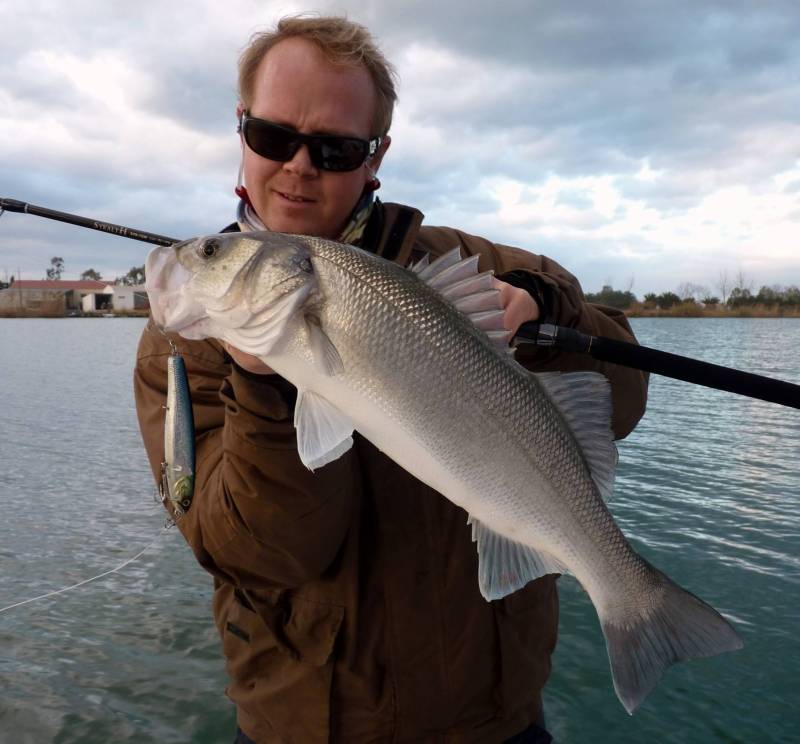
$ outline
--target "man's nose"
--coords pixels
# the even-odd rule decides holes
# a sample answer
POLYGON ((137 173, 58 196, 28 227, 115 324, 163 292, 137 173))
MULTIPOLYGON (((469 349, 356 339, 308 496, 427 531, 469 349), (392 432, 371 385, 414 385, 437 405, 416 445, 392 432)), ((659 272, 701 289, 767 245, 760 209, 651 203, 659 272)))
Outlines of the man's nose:
POLYGON ((318 170, 312 161, 307 144, 301 144, 299 148, 292 158, 283 164, 284 170, 298 176, 305 177, 310 177, 318 174, 318 170))

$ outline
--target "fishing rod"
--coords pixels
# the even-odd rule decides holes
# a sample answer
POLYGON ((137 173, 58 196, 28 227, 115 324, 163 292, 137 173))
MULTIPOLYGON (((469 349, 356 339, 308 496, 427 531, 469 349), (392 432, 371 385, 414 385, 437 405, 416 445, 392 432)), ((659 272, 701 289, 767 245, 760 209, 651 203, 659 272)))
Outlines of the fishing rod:
POLYGON ((5 211, 30 214, 87 228, 132 239, 164 246, 168 246, 180 241, 176 239, 132 228, 91 219, 34 205, 17 200, 0 197, 0 216, 5 211))
MULTIPOLYGON (((517 342, 558 349, 569 352, 589 354, 595 359, 769 402, 800 409, 800 385, 690 358, 631 343, 586 334, 571 328, 542 323, 529 322, 522 324, 515 337, 517 342)), ((0 215, 5 211, 31 214, 157 245, 169 246, 180 240, 139 230, 90 219, 29 204, 14 199, 0 198, 0 215)))
POLYGON ((635 344, 608 338, 585 334, 575 329, 546 323, 527 322, 522 324, 515 337, 521 342, 570 352, 588 354, 596 359, 692 383, 794 408, 800 409, 800 385, 690 358, 635 344))

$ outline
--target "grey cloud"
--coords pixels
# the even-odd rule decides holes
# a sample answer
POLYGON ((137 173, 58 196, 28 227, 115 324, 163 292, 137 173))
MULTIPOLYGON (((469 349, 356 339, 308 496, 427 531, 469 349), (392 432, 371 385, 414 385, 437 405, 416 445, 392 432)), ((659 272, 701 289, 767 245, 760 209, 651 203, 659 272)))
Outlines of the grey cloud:
MULTIPOLYGON (((401 69, 400 101, 409 118, 441 133, 444 144, 438 148, 397 138, 381 170, 382 196, 417 205, 440 223, 469 217, 485 225, 499 205, 484 194, 483 181, 496 175, 534 186, 553 174, 563 177, 612 174, 621 193, 671 216, 683 212, 720 185, 743 183, 757 188, 795 163, 800 147, 798 129, 800 9, 795 1, 763 3, 741 0, 663 3, 622 0, 605 7, 594 0, 561 3, 512 0, 492 6, 477 0, 453 2, 347 0, 348 15, 369 25, 390 58, 400 65, 410 43, 462 56, 465 66, 438 80, 420 70, 401 69), (651 184, 635 178, 644 158, 661 176, 651 184)), ((204 21, 203 5, 145 2, 135 4, 37 1, 15 6, 10 22, 0 25, 0 101, 26 128, 49 114, 69 125, 78 149, 27 151, 11 140, 0 144, 0 194, 181 237, 214 230, 231 220, 236 159, 234 121, 236 59, 251 30, 275 19, 263 3, 239 1, 228 28, 204 21), (174 157, 142 158, 121 142, 114 144, 114 122, 92 107, 98 106, 56 76, 33 75, 25 57, 38 48, 88 59, 104 53, 129 62, 148 83, 133 104, 150 118, 176 121, 184 132, 209 134, 201 159, 185 155, 176 139, 174 157)), ((657 279, 668 273, 657 263, 670 252, 639 235, 634 245, 604 244, 591 239, 541 239, 539 224, 488 232, 487 236, 552 254, 596 290, 610 276, 621 283, 632 273, 657 279)), ((0 261, 24 262, 27 250, 41 267, 62 240, 79 254, 125 271, 147 251, 146 245, 11 215, 0 218, 0 261)), ((594 219, 590 205, 578 195, 561 197, 564 203, 594 219)), ((339 9, 342 4, 327 2, 320 9, 339 9)), ((796 193, 796 182, 786 185, 786 193, 796 193)), ((679 276, 676 282, 708 278, 679 276)))
POLYGON ((474 55, 537 67, 541 69, 600 70, 608 73, 625 68, 646 68, 683 57, 705 57, 721 47, 725 66, 737 72, 784 62, 788 58, 787 43, 796 44, 800 22, 794 1, 753 3, 748 0, 709 0, 701 3, 685 0, 668 3, 621 0, 603 8, 593 0, 576 0, 560 3, 511 0, 490 8, 481 0, 447 1, 434 4, 420 0, 376 6, 368 0, 348 4, 352 17, 365 19, 381 40, 405 44, 412 40, 433 42, 474 55))
POLYGON ((585 191, 574 191, 567 194, 563 194, 559 196, 558 201, 559 204, 576 209, 588 210, 593 208, 593 202, 585 191))
POLYGON ((694 188, 688 186, 685 180, 678 176, 665 179, 660 179, 656 182, 649 182, 636 179, 632 177, 623 177, 616 180, 615 184, 627 198, 644 202, 647 206, 658 210, 666 216, 678 214, 696 205, 697 197, 694 188))
POLYGON ((467 73, 458 79, 422 81, 423 88, 407 91, 401 79, 400 101, 412 101, 410 115, 417 120, 460 135, 469 128, 486 133, 492 130, 516 131, 520 145, 513 154, 530 179, 553 172, 566 175, 637 171, 641 159, 649 158, 653 169, 681 171, 718 169, 721 182, 746 175, 764 178, 781 167, 782 153, 742 159, 741 141, 754 128, 796 121, 800 50, 800 13, 795 3, 704 2, 653 3, 619 2, 606 12, 598 12, 597 3, 587 1, 564 3, 505 2, 495 13, 479 2, 408 3, 382 6, 378 12, 370 2, 348 4, 353 18, 365 20, 398 61, 405 45, 413 42, 451 51, 493 70, 493 79, 466 97, 463 89, 471 84, 467 73), (559 146, 528 161, 523 145, 547 137, 555 139, 559 146), (520 84, 510 89, 503 80, 516 75, 520 84))
POLYGON ((143 107, 155 115, 168 117, 190 128, 212 134, 227 134, 232 138, 236 137, 235 105, 237 100, 235 75, 230 70, 230 60, 227 60, 227 67, 221 65, 204 68, 201 76, 194 67, 180 63, 174 68, 162 71, 156 89, 143 103, 143 107))

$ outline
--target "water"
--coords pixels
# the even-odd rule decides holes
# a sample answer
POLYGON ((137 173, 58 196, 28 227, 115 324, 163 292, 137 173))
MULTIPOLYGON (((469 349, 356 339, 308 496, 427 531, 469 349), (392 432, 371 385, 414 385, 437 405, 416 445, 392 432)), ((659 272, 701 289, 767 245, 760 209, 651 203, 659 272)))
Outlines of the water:
POLYGON ((0 415, 0 494, 4 518, 0 526, 0 607, 75 583, 123 563, 157 538, 156 544, 123 571, 58 597, 14 609, 0 616, 0 741, 18 744, 129 742, 215 743, 229 741, 235 728, 233 708, 223 696, 225 677, 210 609, 210 582, 176 529, 164 530, 164 511, 153 499, 153 482, 138 433, 131 381, 137 341, 145 322, 141 319, 41 320, 0 320, 0 378, 3 382, 0 415))
MULTIPOLYGON (((131 370, 142 319, 0 320, 0 490, 5 518, 0 525, 0 607, 71 584, 120 564, 159 537, 143 557, 120 572, 66 594, 0 614, 0 744, 132 742, 217 743, 231 741, 235 714, 223 694, 225 675, 210 610, 210 582, 176 530, 162 531, 163 512, 152 500, 153 484, 139 438, 131 391, 131 370)), ((800 698, 795 677, 800 666, 800 412, 653 376, 647 414, 633 435, 622 443, 613 513, 642 555, 730 617, 747 644, 743 651, 674 667, 636 715, 630 718, 614 696, 603 640, 592 605, 571 578, 561 579, 561 635, 545 700, 548 723, 558 742, 797 742, 800 698)), ((788 319, 640 319, 632 322, 641 341, 647 345, 800 383, 800 321, 788 319)))
MULTIPOLYGON (((611 511, 640 554, 733 620, 746 645, 742 651, 671 667, 659 687, 631 719, 614 698, 601 631, 590 601, 573 580, 561 579, 561 635, 554 661, 554 674, 545 698, 550 727, 559 742, 593 741, 592 733, 603 732, 603 740, 618 742, 800 742, 797 676, 800 660, 800 411, 660 377, 652 376, 647 413, 633 434, 620 444, 620 461, 611 511)), ((789 319, 653 319, 634 319, 632 324, 641 344, 800 384, 800 321, 789 319)))

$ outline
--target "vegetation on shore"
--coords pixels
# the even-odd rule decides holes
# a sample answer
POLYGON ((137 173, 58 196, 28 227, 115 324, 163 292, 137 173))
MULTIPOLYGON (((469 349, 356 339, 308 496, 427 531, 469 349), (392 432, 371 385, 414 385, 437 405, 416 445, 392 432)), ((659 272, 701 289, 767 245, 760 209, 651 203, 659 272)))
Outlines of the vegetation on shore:
POLYGON ((57 310, 37 308, 38 309, 11 307, 13 308, 0 308, 0 319, 7 318, 101 318, 113 317, 115 318, 122 317, 148 317, 150 311, 145 309, 129 310, 105 310, 101 312, 86 312, 65 314, 62 306, 57 310))
POLYGON ((630 290, 624 291, 616 290, 607 284, 600 292, 586 294, 588 301, 620 309, 632 317, 800 317, 800 289, 795 286, 762 286, 756 294, 743 280, 730 289, 724 278, 720 283, 722 298, 712 294, 702 285, 685 284, 679 287, 677 292, 647 293, 641 301, 630 290))
POLYGON ((701 303, 694 302, 677 304, 666 309, 650 306, 645 303, 637 302, 624 309, 627 316, 632 317, 681 317, 746 318, 754 317, 769 318, 785 317, 794 318, 800 318, 800 306, 783 307, 778 305, 770 305, 756 304, 731 308, 726 305, 705 306, 701 303))
MULTIPOLYGON (((112 280, 106 280, 108 284, 113 284, 131 286, 136 286, 144 284, 145 278, 144 265, 132 267, 126 274, 116 277, 112 280)), ((50 267, 46 269, 45 276, 46 280, 53 280, 58 281, 62 279, 62 275, 64 271, 64 262, 63 257, 55 257, 51 258, 50 267)), ((86 280, 103 281, 102 275, 92 268, 90 268, 80 273, 79 280, 86 280)), ((7 289, 13 287, 16 278, 12 275, 9 281, 4 281, 0 280, 0 289, 7 289)))
MULTIPOLYGON (((684 283, 674 292, 648 293, 640 300, 631 290, 617 290, 606 284, 600 292, 586 294, 587 301, 623 310, 629 317, 785 317, 800 318, 800 289, 796 286, 762 286, 757 293, 753 291, 753 285, 740 270, 734 279, 724 271, 719 274, 715 287, 721 296, 715 295, 704 285, 684 283)), ((35 311, 29 308, 0 308, 0 317, 64 317, 63 304, 54 301, 52 307, 45 303, 35 311)), ((111 283, 133 286, 143 284, 145 280, 144 266, 132 267, 125 275, 116 277, 111 283)), ((81 313, 78 317, 101 317, 111 315, 118 317, 147 317, 149 310, 118 310, 93 313, 81 313)), ((63 257, 53 257, 46 273, 47 279, 60 279, 64 268, 63 257)), ((101 279, 100 274, 91 268, 81 273, 81 279, 101 279)), ((0 282, 0 290, 13 285, 13 276, 10 283, 0 282)))

